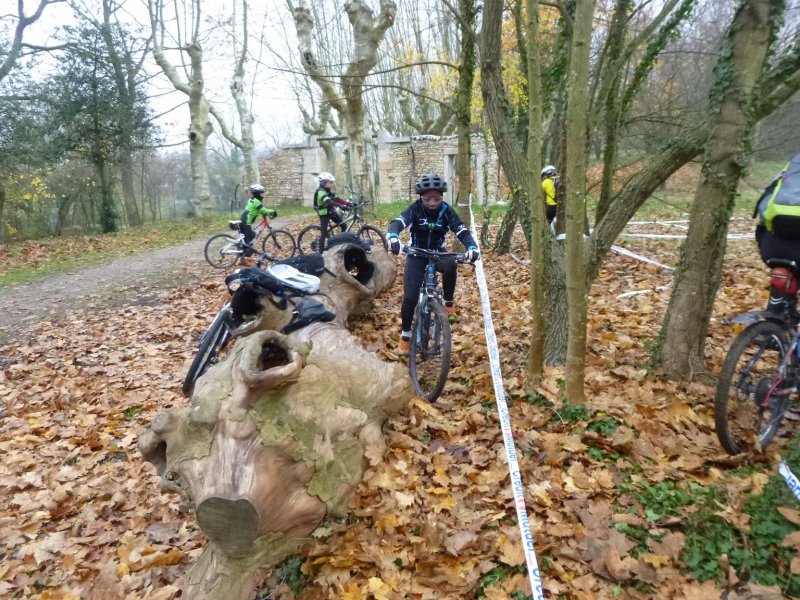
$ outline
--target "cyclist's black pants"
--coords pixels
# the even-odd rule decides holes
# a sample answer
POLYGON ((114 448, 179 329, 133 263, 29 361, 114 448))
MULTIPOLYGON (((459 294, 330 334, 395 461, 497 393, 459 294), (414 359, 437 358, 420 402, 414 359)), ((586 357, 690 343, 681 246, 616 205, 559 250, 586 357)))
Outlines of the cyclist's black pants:
POLYGON ((557 205, 552 205, 546 204, 546 217, 549 226, 555 218, 557 214, 557 205))
MULTIPOLYGON (((401 312, 401 321, 402 331, 410 331, 414 313, 418 300, 420 288, 422 284, 427 263, 426 258, 408 256, 403 276, 404 288, 401 312)), ((435 260, 436 270, 442 274, 442 281, 443 297, 446 302, 453 302, 457 276, 457 266, 454 257, 444 257, 435 260)))
MULTIPOLYGON (((255 237, 255 233, 252 228, 252 226, 247 224, 248 211, 244 211, 241 218, 240 230, 244 236, 244 243, 250 245, 255 237)), ((247 257, 251 256, 253 252, 247 248, 245 248, 243 254, 246 258, 247 257)))
POLYGON ((328 209, 328 215, 319 215, 321 232, 320 239, 320 247, 319 252, 323 252, 326 248, 326 242, 328 234, 328 229, 331 221, 336 224, 339 224, 343 233, 347 227, 342 224, 342 217, 335 209, 328 209))

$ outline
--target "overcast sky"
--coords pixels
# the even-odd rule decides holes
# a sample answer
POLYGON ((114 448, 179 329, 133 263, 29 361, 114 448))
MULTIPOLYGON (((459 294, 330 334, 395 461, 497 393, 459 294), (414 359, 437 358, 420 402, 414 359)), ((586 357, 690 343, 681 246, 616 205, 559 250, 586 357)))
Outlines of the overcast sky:
MULTIPOLYGON (((258 36, 250 40, 250 52, 255 58, 247 63, 248 76, 256 74, 258 79, 252 84, 257 94, 252 105, 255 118, 254 136, 259 149, 272 148, 276 142, 302 141, 303 135, 299 125, 301 116, 290 85, 290 78, 277 69, 279 61, 272 54, 261 49, 258 36)), ((218 27, 203 43, 207 97, 228 120, 229 130, 233 121, 235 107, 228 88, 233 61, 228 46, 222 41, 224 34, 218 27)), ((165 133, 165 144, 184 143, 189 122, 189 113, 183 94, 174 90, 150 57, 146 70, 157 75, 149 86, 152 106, 156 114, 166 113, 156 121, 165 133)), ((270 45, 285 53, 296 52, 293 24, 286 21, 288 13, 285 2, 278 0, 252 2, 249 22, 251 31, 268 37, 270 45)), ((71 8, 65 4, 56 4, 47 7, 41 20, 26 30, 25 41, 37 44, 56 43, 59 27, 77 23, 71 8)), ((205 23, 231 21, 233 0, 203 0, 202 7, 205 23)), ((137 26, 147 24, 146 0, 127 0, 118 14, 121 21, 137 26)), ((37 70, 44 71, 30 74, 37 79, 45 78, 47 68, 54 63, 46 60, 37 70)), ((26 0, 25 7, 29 16, 35 8, 36 0, 26 0)), ((179 52, 173 52, 169 57, 177 67, 181 66, 179 52)), ((91 7, 100 4, 95 0, 80 0, 83 4, 91 7)), ((98 15, 102 12, 98 8, 92 13, 98 15)), ((1 5, 12 0, 0 0, 1 5)))

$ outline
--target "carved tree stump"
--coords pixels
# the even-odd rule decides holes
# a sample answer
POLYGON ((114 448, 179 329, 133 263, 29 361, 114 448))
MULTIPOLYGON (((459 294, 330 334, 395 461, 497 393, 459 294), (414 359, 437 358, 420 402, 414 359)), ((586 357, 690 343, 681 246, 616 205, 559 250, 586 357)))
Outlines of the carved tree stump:
POLYGON ((379 457, 384 447, 381 427, 388 416, 400 410, 413 394, 404 366, 384 362, 365 350, 344 327, 346 318, 392 282, 397 269, 382 250, 377 251, 369 278, 347 273, 347 253, 358 248, 340 246, 326 253, 326 265, 338 276, 325 283, 326 303, 335 307, 338 319, 330 323, 316 323, 287 336, 276 332, 289 320, 290 309, 279 311, 269 303, 257 320, 259 331, 239 339, 225 359, 199 379, 188 407, 161 412, 139 438, 139 447, 144 457, 158 468, 164 489, 180 493, 183 508, 194 512, 210 543, 200 560, 190 569, 183 581, 184 598, 249 598, 259 571, 297 552, 327 515, 343 516, 351 493, 362 477, 366 455, 379 457))

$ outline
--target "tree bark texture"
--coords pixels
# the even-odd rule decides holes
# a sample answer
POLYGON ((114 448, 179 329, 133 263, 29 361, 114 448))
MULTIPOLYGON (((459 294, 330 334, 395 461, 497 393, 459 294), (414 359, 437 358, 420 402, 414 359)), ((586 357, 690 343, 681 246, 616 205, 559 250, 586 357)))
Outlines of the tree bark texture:
POLYGON ((352 0, 344 5, 353 31, 354 46, 352 58, 341 77, 340 90, 334 83, 334 76, 324 71, 319 63, 316 50, 317 42, 314 36, 314 23, 310 10, 302 0, 292 9, 298 39, 301 62, 306 72, 319 87, 325 100, 340 116, 347 141, 349 154, 350 174, 353 186, 368 198, 375 198, 374 177, 374 156, 371 132, 366 131, 367 112, 365 108, 363 94, 366 77, 379 60, 378 50, 387 30, 393 24, 396 13, 396 6, 393 0, 380 0, 380 12, 376 17, 365 0, 352 0))
POLYGON ((338 246, 325 253, 326 265, 336 273, 336 278, 329 277, 323 288, 325 304, 337 310, 337 321, 313 324, 287 335, 276 332, 289 318, 290 310, 261 313, 256 331, 240 337, 223 361, 213 366, 198 381, 189 406, 161 412, 140 437, 139 448, 145 458, 157 467, 165 490, 179 493, 184 508, 193 512, 210 545, 182 581, 184 597, 196 599, 248 599, 259 571, 299 551, 326 516, 346 515, 348 499, 362 477, 366 461, 379 462, 385 446, 380 428, 389 415, 399 412, 413 394, 405 366, 398 363, 385 363, 364 348, 342 325, 353 311, 363 307, 395 279, 396 266, 383 250, 373 261, 372 271, 364 266, 354 275, 346 270, 348 252, 364 250, 350 246, 338 246))
POLYGON ((456 104, 456 110, 458 145, 458 149, 456 169, 457 173, 457 188, 455 198, 455 204, 463 221, 469 223, 469 202, 472 180, 471 157, 471 106, 473 85, 476 62, 476 36, 475 31, 476 9, 474 0, 459 0, 459 19, 461 35, 461 49, 459 67, 459 75, 456 104))
MULTIPOLYGON (((193 211, 196 216, 206 216, 213 212, 210 189, 207 154, 207 138, 214 132, 210 119, 210 106, 204 94, 203 59, 202 47, 196 39, 184 45, 182 49, 190 59, 189 82, 184 81, 165 55, 163 46, 166 24, 164 20, 163 7, 164 0, 148 0, 148 7, 153 35, 153 55, 156 62, 175 89, 187 95, 190 114, 190 125, 188 131, 193 192, 193 211)), ((198 2, 196 16, 199 20, 200 10, 198 2)), ((193 31, 195 38, 198 34, 196 27, 193 31)))
POLYGON ((566 274, 569 330, 565 374, 565 391, 571 403, 584 404, 584 380, 585 368, 587 308, 588 302, 584 258, 584 242, 586 199, 587 145, 586 114, 588 103, 589 56, 594 8, 594 0, 577 0, 576 13, 574 23, 569 75, 569 96, 567 114, 567 143, 569 150, 566 165, 568 188, 566 205, 566 274))
POLYGON ((546 225, 545 207, 541 191, 541 178, 540 174, 543 161, 541 153, 543 138, 543 110, 540 51, 539 46, 539 0, 527 0, 527 45, 526 60, 528 71, 529 119, 528 140, 528 169, 527 178, 528 182, 531 230, 529 238, 531 259, 529 296, 531 316, 531 329, 527 368, 526 385, 529 392, 533 392, 542 381, 545 355, 545 335, 546 329, 544 283, 544 240, 549 234, 546 225))
POLYGON ((744 165, 748 134, 753 124, 754 95, 762 75, 776 18, 773 11, 784 3, 777 0, 745 0, 738 9, 721 48, 716 68, 717 80, 711 91, 710 111, 716 114, 710 138, 705 150, 703 167, 692 207, 689 229, 676 273, 669 305, 662 329, 661 365, 672 376, 686 378, 704 372, 704 345, 715 296, 718 289, 726 246, 726 237, 739 181, 744 165))

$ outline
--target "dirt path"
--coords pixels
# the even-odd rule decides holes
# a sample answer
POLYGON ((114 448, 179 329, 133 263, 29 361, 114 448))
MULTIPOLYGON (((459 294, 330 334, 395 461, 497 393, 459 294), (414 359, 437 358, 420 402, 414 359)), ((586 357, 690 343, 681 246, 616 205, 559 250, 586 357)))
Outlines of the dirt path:
MULTIPOLYGON (((120 258, 102 265, 82 268, 17 285, 0 288, 0 343, 24 333, 26 327, 42 319, 61 316, 76 310, 102 306, 147 302, 153 298, 155 291, 198 281, 199 275, 225 272, 210 267, 204 259, 203 250, 209 235, 204 236, 178 245, 120 258)), ((300 222, 301 217, 290 217, 273 222, 274 227, 286 227, 300 222)))

